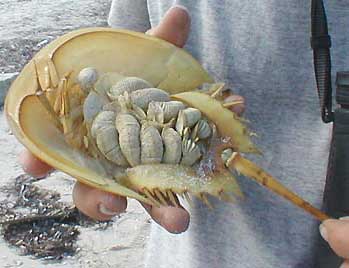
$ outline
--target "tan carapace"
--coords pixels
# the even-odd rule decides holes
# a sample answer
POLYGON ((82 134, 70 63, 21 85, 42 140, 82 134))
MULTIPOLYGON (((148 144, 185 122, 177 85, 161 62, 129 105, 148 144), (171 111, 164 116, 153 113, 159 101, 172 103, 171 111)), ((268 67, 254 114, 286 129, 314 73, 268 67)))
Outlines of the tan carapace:
POLYGON ((211 195, 226 201, 232 201, 234 196, 243 196, 233 175, 236 171, 254 179, 322 220, 328 217, 280 184, 268 174, 240 154, 243 153, 260 153, 251 140, 252 133, 246 128, 244 120, 228 109, 237 103, 224 103, 224 84, 216 83, 193 57, 183 50, 167 42, 141 33, 105 28, 90 28, 72 32, 59 38, 40 51, 25 67, 12 85, 6 98, 5 109, 9 124, 16 137, 36 156, 57 169, 69 174, 81 182, 112 193, 133 198, 152 205, 179 205, 177 197, 182 197, 190 202, 189 196, 195 196, 211 207, 207 195, 211 195))

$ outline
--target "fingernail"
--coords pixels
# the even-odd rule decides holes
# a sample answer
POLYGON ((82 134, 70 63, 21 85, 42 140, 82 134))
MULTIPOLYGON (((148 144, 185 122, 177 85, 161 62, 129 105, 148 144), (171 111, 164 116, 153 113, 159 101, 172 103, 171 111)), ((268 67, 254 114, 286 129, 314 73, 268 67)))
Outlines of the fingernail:
POLYGON ((325 241, 328 241, 327 231, 324 225, 322 224, 320 224, 319 229, 320 233, 322 237, 325 241))
POLYGON ((349 216, 343 216, 345 217, 340 217, 339 220, 349 221, 349 216))
POLYGON ((171 12, 175 9, 180 9, 186 13, 188 19, 185 19, 184 21, 182 14, 180 15, 182 16, 176 16, 176 18, 177 26, 186 27, 190 24, 190 14, 187 8, 181 5, 175 5, 173 6, 167 10, 164 16, 165 17, 171 12))
POLYGON ((189 12, 188 10, 185 6, 181 5, 177 5, 179 4, 172 6, 169 10, 173 9, 174 8, 179 8, 183 10, 185 10, 189 15, 189 12))
POLYGON ((100 213, 111 216, 114 216, 118 214, 118 212, 113 211, 109 209, 103 204, 101 203, 98 208, 100 213))

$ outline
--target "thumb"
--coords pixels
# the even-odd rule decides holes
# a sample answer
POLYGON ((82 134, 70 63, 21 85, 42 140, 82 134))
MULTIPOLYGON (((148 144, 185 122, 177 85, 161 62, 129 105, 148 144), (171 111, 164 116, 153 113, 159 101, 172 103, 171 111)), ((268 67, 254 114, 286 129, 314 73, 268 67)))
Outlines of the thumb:
POLYGON ((331 247, 336 253, 338 255, 344 258, 349 258, 349 218, 348 217, 337 220, 332 219, 324 221, 320 226, 320 232, 323 238, 328 242, 331 247))
POLYGON ((176 5, 169 9, 161 21, 158 26, 147 31, 147 34, 149 34, 165 40, 179 47, 183 47, 185 44, 189 34, 190 30, 190 16, 186 8, 182 6, 176 5))

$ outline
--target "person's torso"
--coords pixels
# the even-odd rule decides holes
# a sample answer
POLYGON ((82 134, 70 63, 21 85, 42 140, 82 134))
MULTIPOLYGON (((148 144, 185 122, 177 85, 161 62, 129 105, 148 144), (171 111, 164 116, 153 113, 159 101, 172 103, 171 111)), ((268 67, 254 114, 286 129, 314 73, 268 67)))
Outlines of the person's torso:
MULTIPOLYGON (((172 1, 159 1, 154 0, 146 2, 152 27, 157 25, 166 11, 174 4, 186 6, 192 16, 192 29, 190 37, 185 48, 201 62, 217 81, 225 81, 236 93, 245 97, 247 110, 244 116, 250 121, 250 128, 259 135, 255 140, 263 153, 263 157, 250 157, 284 184, 317 207, 321 207, 327 163, 330 135, 330 126, 321 122, 312 62, 312 52, 310 46, 310 1, 298 0, 257 0, 253 1, 231 0, 192 1, 188 0, 172 1)), ((153 225, 148 250, 147 267, 167 267, 214 268, 239 267, 243 268, 262 267, 305 268, 313 266, 314 242, 318 232, 318 222, 298 208, 246 178, 239 178, 239 182, 246 196, 245 200, 232 205, 215 201, 215 210, 211 211, 197 203, 196 209, 191 209, 191 223, 188 231, 180 235, 171 235, 157 226, 153 225)), ((349 53, 345 53, 349 46, 349 29, 346 33, 346 26, 349 19, 349 6, 342 0, 327 1, 330 30, 333 39, 332 54, 334 70, 349 69, 349 53)))

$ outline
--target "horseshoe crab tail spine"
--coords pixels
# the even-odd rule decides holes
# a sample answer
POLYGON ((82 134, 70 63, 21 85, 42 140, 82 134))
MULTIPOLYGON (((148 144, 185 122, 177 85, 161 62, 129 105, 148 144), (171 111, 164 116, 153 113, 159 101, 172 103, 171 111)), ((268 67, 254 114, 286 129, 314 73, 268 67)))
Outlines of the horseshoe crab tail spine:
POLYGON ((254 180, 258 183, 284 198, 312 215, 320 221, 322 221, 331 218, 318 209, 314 207, 309 203, 288 189, 279 182, 274 178, 252 162, 235 152, 231 156, 227 161, 226 165, 229 169, 237 171, 244 175, 254 180))

